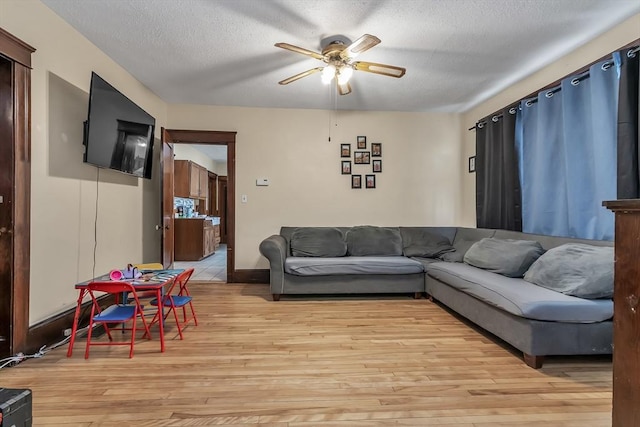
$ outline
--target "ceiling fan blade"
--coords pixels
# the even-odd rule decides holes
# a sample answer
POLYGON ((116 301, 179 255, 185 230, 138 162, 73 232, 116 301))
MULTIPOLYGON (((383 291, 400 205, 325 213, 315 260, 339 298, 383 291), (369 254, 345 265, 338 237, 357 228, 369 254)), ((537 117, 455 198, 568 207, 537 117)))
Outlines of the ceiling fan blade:
POLYGON ((337 79, 336 82, 339 94, 342 95, 346 95, 350 93, 351 93, 351 87, 348 82, 344 84, 341 85, 341 84, 337 82, 337 79))
POLYGON ((309 50, 296 46, 286 43, 276 43, 275 46, 284 49, 312 57, 316 59, 323 60, 324 56, 322 54, 309 50))
POLYGON ((339 54, 342 59, 355 58, 359 54, 373 47, 381 42, 381 40, 373 35, 365 34, 364 35, 352 43, 347 47, 339 54))
POLYGON ((352 64, 356 70, 368 72, 387 76, 399 78, 403 76, 406 72, 405 68, 384 64, 368 62, 358 61, 352 64))
POLYGON ((312 74, 319 72, 323 70, 323 67, 317 67, 312 69, 311 69, 295 75, 283 80, 278 83, 281 85, 285 85, 312 74))

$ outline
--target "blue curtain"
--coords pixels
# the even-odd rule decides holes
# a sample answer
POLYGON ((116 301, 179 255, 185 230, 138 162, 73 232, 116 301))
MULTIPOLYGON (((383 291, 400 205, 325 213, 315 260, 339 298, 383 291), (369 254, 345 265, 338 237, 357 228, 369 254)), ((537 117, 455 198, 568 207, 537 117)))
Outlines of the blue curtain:
POLYGON ((517 119, 516 143, 520 165, 523 231, 538 234, 607 240, 612 240, 614 235, 614 215, 602 206, 602 201, 616 199, 616 171, 617 155, 616 150, 618 87, 618 61, 604 61, 591 66, 588 74, 568 77, 562 81, 560 86, 539 93, 537 99, 521 101, 521 117, 517 119))

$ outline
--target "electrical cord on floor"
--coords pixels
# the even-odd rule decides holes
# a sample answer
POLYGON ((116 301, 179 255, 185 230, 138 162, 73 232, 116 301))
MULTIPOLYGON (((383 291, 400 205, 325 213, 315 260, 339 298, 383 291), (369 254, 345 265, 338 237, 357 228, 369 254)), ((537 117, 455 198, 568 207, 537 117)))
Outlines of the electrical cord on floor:
MULTIPOLYGON (((40 358, 44 356, 49 352, 69 342, 71 338, 71 335, 62 340, 50 346, 43 345, 36 353, 29 355, 25 355, 24 353, 20 352, 13 356, 8 357, 4 359, 0 359, 0 370, 7 367, 12 367, 17 365, 25 360, 35 358, 40 358)), ((76 331, 76 338, 87 332, 89 328, 88 324, 87 326, 76 331)))
POLYGON ((27 359, 32 358, 38 358, 44 356, 45 352, 45 346, 42 346, 39 351, 31 355, 26 355, 20 352, 13 356, 0 360, 0 369, 10 366, 14 366, 27 359))

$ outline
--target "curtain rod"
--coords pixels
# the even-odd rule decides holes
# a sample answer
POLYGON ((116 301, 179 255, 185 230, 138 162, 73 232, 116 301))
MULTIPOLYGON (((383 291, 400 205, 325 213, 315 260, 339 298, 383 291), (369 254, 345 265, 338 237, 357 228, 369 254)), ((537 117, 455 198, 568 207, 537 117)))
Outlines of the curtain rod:
MULTIPOLYGON (((523 101, 532 98, 527 101, 532 104, 537 102, 537 94, 548 90, 546 95, 549 97, 562 89, 553 87, 560 85, 563 80, 571 75, 580 75, 571 81, 571 85, 576 85, 581 81, 589 77, 589 69, 592 65, 604 60, 608 61, 603 65, 603 69, 607 69, 613 65, 613 61, 610 57, 613 53, 630 48, 627 52, 626 56, 630 58, 635 56, 640 50, 640 45, 638 45, 640 39, 637 39, 632 42, 608 54, 573 72, 566 75, 560 79, 549 84, 533 93, 520 99, 511 105, 519 105, 523 101)), ((487 116, 486 117, 492 116, 492 121, 497 122, 498 119, 502 117, 501 109, 487 116)), ((478 127, 482 127, 487 121, 479 121, 472 127, 467 130, 470 131, 474 130, 478 127)), ((511 111, 514 107, 512 107, 509 111, 512 115, 511 111)))
MULTIPOLYGON (((496 122, 505 115, 501 112, 496 114, 491 117, 491 121, 496 122)), ((473 130, 477 128, 482 128, 486 122, 487 121, 479 121, 477 124, 467 130, 469 131, 473 130)), ((513 106, 509 108, 508 113, 512 115, 517 113, 517 106, 513 106)))

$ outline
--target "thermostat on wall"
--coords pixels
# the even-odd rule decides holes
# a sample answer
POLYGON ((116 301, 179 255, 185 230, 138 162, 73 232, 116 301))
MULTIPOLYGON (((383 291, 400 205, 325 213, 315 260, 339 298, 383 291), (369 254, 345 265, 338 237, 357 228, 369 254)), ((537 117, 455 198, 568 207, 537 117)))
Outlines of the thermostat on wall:
POLYGON ((256 181, 256 185, 259 186, 267 186, 269 185, 269 181, 268 178, 258 178, 256 181))

